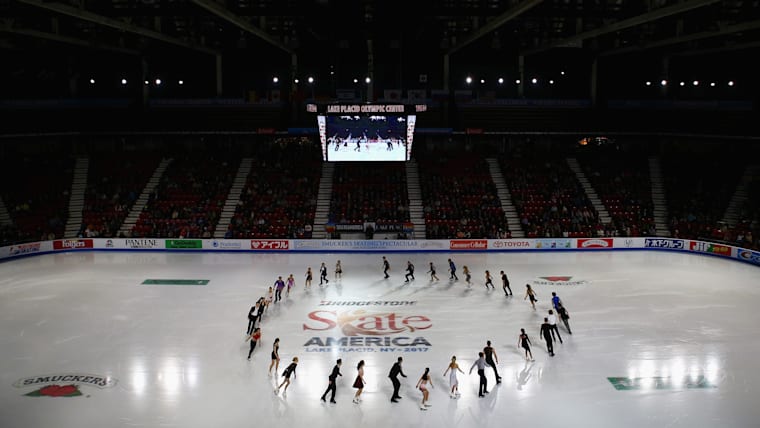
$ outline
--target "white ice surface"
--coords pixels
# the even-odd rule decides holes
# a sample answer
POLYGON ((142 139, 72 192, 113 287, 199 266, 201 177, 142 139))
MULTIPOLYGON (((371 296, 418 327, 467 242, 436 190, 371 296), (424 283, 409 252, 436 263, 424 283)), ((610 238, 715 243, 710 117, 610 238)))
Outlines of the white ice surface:
POLYGON ((284 254, 85 252, 32 257, 0 264, 0 427, 327 427, 615 427, 760 427, 760 310, 760 268, 711 257, 665 252, 627 252, 386 254, 392 267, 390 280, 381 279, 381 254, 284 254), (342 337, 340 330, 304 331, 310 312, 318 310, 351 311, 357 308, 318 306, 321 300, 360 301, 415 301, 413 306, 363 308, 370 313, 425 316, 431 320, 431 328, 392 335, 426 338, 432 345, 427 352, 308 352, 304 344, 312 337, 342 337), (19 378, 55 373, 89 373, 111 376, 119 382, 112 388, 81 387, 82 397, 25 397, 32 389, 12 386, 19 378), (452 355, 456 355, 465 373, 489 338, 495 346, 504 383, 495 386, 493 371, 487 370, 490 394, 477 398, 477 375, 459 375, 461 399, 448 398, 448 381, 442 375, 452 355), (246 360, 248 345, 244 341, 247 310, 276 278, 294 273, 298 285, 286 300, 271 307, 262 324, 263 337, 251 361, 246 360), (562 328, 564 344, 556 344, 556 357, 549 358, 537 332, 542 318, 549 307, 551 291, 557 291, 571 312, 572 337, 562 328), (716 388, 618 391, 606 380, 608 376, 690 378, 704 376, 716 388), (273 338, 281 337, 281 372, 294 355, 300 358, 296 377, 285 396, 272 394, 275 380, 266 376, 273 338), (535 312, 524 298, 525 283, 558 274, 589 282, 571 286, 535 285, 539 301, 535 312), (344 359, 336 406, 318 401, 337 357, 344 359), (400 404, 389 403, 392 386, 386 375, 398 355, 405 358, 400 404), (413 388, 426 366, 433 375, 432 406, 426 413, 419 410, 420 393, 413 388), (352 384, 358 360, 364 359, 367 384, 361 405, 352 404, 352 384), (208 286, 140 286, 148 278, 210 279, 208 286), (535 362, 526 363, 515 344, 521 326, 532 336, 535 362), (508 272, 516 296, 505 299, 498 276, 500 269, 508 272), (408 258, 417 266, 416 282, 404 285, 402 272, 408 258), (451 256, 459 267, 460 282, 449 283, 445 262, 451 256), (330 286, 319 288, 318 267, 323 260, 329 267, 330 286), (437 264, 440 282, 430 283, 425 273, 429 260, 437 264), (489 292, 482 287, 485 268, 495 275, 496 290, 489 292), (311 291, 305 291, 302 277, 308 265, 316 272, 311 291), (471 268, 475 285, 467 292, 461 271, 464 264, 471 268), (332 278, 336 258, 342 260, 344 275, 340 282, 332 278))

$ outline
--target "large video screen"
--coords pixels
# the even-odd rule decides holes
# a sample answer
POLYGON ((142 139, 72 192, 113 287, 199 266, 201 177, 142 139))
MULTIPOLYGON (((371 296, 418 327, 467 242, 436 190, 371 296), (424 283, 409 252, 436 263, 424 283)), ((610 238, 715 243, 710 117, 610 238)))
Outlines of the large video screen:
POLYGON ((336 115, 318 116, 318 123, 323 152, 323 159, 327 161, 405 161, 410 159, 416 116, 384 114, 380 115, 336 115))

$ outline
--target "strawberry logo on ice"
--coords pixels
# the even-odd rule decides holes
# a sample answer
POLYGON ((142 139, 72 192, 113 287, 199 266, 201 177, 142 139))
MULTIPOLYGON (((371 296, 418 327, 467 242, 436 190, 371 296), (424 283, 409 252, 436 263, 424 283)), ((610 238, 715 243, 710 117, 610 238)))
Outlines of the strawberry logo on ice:
POLYGON ((62 386, 58 385, 49 385, 28 393, 24 396, 37 397, 43 396, 58 397, 72 397, 84 395, 79 390, 79 386, 71 384, 62 386))

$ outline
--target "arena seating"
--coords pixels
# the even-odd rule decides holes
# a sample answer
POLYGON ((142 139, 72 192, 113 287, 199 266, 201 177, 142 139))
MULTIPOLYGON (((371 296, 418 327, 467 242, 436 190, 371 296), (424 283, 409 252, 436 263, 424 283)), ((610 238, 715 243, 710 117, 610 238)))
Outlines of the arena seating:
POLYGON ((318 146, 309 141, 295 138, 281 138, 271 145, 260 145, 259 150, 255 153, 253 165, 229 228, 226 233, 226 238, 310 238, 321 171, 321 162, 318 146))
POLYGON ((220 155, 213 153, 193 153, 180 157, 176 157, 167 169, 156 191, 151 194, 149 201, 131 232, 133 237, 184 238, 211 238, 240 160, 230 155, 220 155))
POLYGON ((427 239, 466 238, 494 238, 508 236, 509 230, 503 210, 485 158, 477 154, 457 153, 438 154, 418 159, 420 182, 426 226, 427 239))
POLYGON ((556 237, 582 237, 597 236, 600 229, 599 216, 573 172, 567 164, 564 157, 553 157, 548 153, 536 153, 530 156, 521 156, 507 155, 499 158, 503 175, 508 186, 523 229, 527 238, 556 237))
POLYGON ((614 148, 606 150, 599 150, 579 156, 578 159, 590 183, 591 183, 612 219, 612 235, 617 236, 651 236, 656 235, 656 231, 647 157, 636 153, 616 152, 614 148))
POLYGON ((74 160, 68 157, 53 156, 47 157, 34 156, 36 157, 4 159, 0 180, 8 185, 2 186, 2 198, 15 226, 5 232, 10 237, 20 240, 40 240, 62 238, 68 214, 69 195, 72 183, 74 160))
POLYGON ((336 224, 363 224, 367 222, 375 222, 379 231, 384 226, 401 225, 409 220, 409 204, 405 164, 401 162, 348 162, 336 164, 335 168, 329 218, 330 222, 336 224))
POLYGON ((159 163, 160 156, 146 152, 132 154, 122 153, 117 155, 91 158, 83 212, 83 224, 79 234, 84 237, 114 237, 118 232, 119 228, 159 163))

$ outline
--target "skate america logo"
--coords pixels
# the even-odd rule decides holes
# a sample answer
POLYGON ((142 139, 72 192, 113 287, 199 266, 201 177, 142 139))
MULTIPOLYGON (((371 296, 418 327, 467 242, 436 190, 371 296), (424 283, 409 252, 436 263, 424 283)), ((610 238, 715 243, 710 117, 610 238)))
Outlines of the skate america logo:
POLYGON ((45 375, 23 378, 16 381, 13 386, 19 388, 37 388, 23 395, 31 397, 75 397, 84 395, 80 388, 81 386, 94 387, 99 389, 110 388, 116 385, 117 380, 107 376, 89 374, 73 373, 65 374, 45 375))
POLYGON ((422 352, 432 345, 425 337, 399 336, 404 333, 417 334, 422 330, 426 330, 432 327, 432 322, 428 317, 420 315, 404 315, 393 312, 371 312, 361 309, 351 311, 317 310, 308 314, 309 321, 303 324, 303 331, 322 331, 339 330, 342 336, 334 337, 323 337, 315 336, 311 338, 304 344, 307 352, 326 352, 334 350, 341 352, 396 352, 412 350, 422 352))
POLYGON ((588 280, 573 280, 573 276, 547 276, 545 277, 540 277, 532 282, 535 285, 581 285, 588 284, 588 280))

